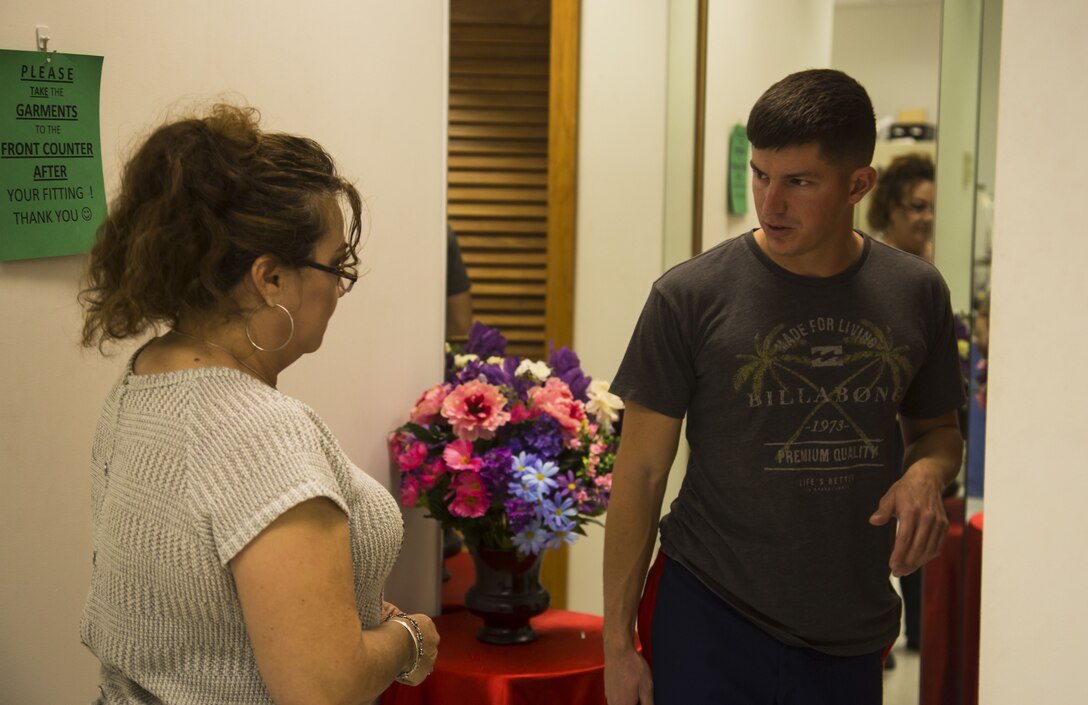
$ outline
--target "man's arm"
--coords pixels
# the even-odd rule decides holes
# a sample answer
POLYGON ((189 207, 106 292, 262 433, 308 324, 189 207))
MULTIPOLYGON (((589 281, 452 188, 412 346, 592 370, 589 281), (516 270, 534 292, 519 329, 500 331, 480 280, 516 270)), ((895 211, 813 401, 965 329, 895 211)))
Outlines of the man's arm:
POLYGON ((661 507, 668 477, 679 441, 681 420, 658 413, 633 402, 626 402, 622 438, 613 471, 612 490, 606 522, 604 557, 604 633, 606 698, 609 705, 652 705, 652 683, 648 666, 635 649, 634 630, 637 611, 656 536, 661 507))
POLYGON ((895 517, 899 522, 895 544, 889 563, 892 574, 898 577, 912 573, 940 553, 947 533, 948 522, 942 499, 942 492, 955 478, 962 464, 963 443, 956 412, 952 411, 944 415, 928 419, 899 418, 905 444, 904 474, 881 499, 877 510, 870 519, 872 525, 883 525, 895 517))

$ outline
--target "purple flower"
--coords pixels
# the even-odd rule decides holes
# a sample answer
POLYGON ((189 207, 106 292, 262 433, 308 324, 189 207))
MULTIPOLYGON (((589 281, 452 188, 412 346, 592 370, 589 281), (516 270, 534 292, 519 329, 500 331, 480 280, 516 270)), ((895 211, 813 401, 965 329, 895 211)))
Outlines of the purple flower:
POLYGON ((509 441, 509 447, 515 454, 525 452, 544 458, 556 458, 563 449, 564 438, 561 427, 557 421, 550 416, 545 415, 524 424, 519 424, 520 433, 511 437, 509 441))
POLYGON ((569 531, 576 526, 574 519, 578 514, 573 497, 567 497, 558 503, 549 499, 544 499, 540 509, 541 517, 548 528, 557 531, 564 530, 569 531))
POLYGON ((512 458, 511 451, 507 448, 501 447, 490 450, 483 455, 480 473, 489 495, 493 496, 505 487, 511 474, 512 458))
POLYGON ((510 530, 513 533, 517 533, 523 530, 535 517, 536 513, 533 505, 517 497, 512 497, 504 501, 504 507, 507 517, 510 530))
POLYGON ((484 363, 479 360, 470 360, 459 370, 451 370, 449 382, 456 386, 461 385, 479 378, 481 374, 481 369, 484 363))
POLYGON ((589 401, 586 392, 591 379, 582 372, 578 356, 565 345, 557 349, 553 349, 548 361, 554 372, 554 376, 567 383, 574 398, 584 402, 589 401))
POLYGON ((560 547, 563 543, 572 544, 577 540, 578 536, 573 530, 573 523, 570 529, 565 529, 557 530, 548 540, 544 547, 545 549, 550 550, 560 547))
POLYGON ((569 471, 559 475, 557 475, 556 479, 559 490, 559 496, 564 497, 574 497, 579 491, 583 489, 581 483, 579 483, 573 471, 569 471))
POLYGON ((580 369, 580 361, 576 353, 564 345, 557 349, 553 346, 548 361, 549 366, 557 373, 561 374, 569 370, 576 369, 580 369))
POLYGON ((475 321, 470 329, 468 339, 464 347, 464 352, 475 354, 484 359, 494 356, 503 356, 508 340, 497 330, 475 321))
POLYGON ((554 536, 544 528, 540 526, 539 522, 534 522, 520 531, 513 537, 512 542, 519 551, 524 554, 539 554, 546 544, 553 540, 554 536))

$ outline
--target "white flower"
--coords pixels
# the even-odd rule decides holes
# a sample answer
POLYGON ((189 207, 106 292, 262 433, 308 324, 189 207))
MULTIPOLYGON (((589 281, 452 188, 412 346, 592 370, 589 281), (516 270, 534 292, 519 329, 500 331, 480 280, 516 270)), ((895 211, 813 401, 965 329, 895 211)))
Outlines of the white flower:
POLYGON ((515 373, 518 377, 528 373, 537 379, 542 382, 547 380, 553 370, 543 361, 532 361, 525 358, 519 365, 515 373))
POLYGON ((504 361, 504 358, 500 356, 492 356, 487 358, 486 362, 491 365, 502 366, 504 361))
POLYGON ((474 354, 460 354, 454 356, 454 363, 457 368, 462 368, 472 361, 480 359, 474 354))
POLYGON ((595 415, 599 428, 606 433, 611 432, 613 424, 619 419, 619 410, 624 408, 624 404, 621 398, 609 392, 609 382, 602 380, 594 380, 588 385, 587 394, 589 401, 585 407, 587 411, 595 415))

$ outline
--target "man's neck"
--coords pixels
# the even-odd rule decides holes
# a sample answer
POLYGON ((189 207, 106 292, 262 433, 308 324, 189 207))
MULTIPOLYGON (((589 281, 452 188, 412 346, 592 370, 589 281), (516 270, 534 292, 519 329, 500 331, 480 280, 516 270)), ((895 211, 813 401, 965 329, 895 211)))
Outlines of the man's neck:
POLYGON ((854 264, 861 255, 864 248, 864 238, 850 227, 843 235, 827 243, 817 251, 785 256, 775 254, 768 246, 764 232, 761 228, 755 230, 754 237, 761 250, 777 265, 790 272, 800 276, 824 278, 834 276, 844 271, 854 264))

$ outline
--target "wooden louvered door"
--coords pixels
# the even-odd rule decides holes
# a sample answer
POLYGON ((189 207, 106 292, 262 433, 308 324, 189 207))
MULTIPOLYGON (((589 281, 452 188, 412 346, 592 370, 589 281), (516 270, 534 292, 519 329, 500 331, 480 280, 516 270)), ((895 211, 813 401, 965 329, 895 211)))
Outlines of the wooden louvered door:
MULTIPOLYGON (((546 359, 548 344, 571 345, 573 329, 574 228, 579 0, 450 0, 450 27, 448 219, 457 236, 470 279, 474 319, 499 329, 508 339, 507 353, 537 359, 546 359)), ((566 607, 568 553, 565 547, 547 554, 540 578, 551 594, 553 607, 566 607)))
MULTIPOLYGON (((549 278, 571 281, 572 256, 556 251, 556 242, 549 243, 549 159, 549 115, 552 104, 552 2, 548 0, 451 0, 450 53, 448 219, 457 235, 471 282, 474 318, 499 329, 509 339, 508 353, 536 358, 546 356, 548 340, 560 345, 570 343, 570 321, 549 327, 547 318, 565 310, 570 318, 569 285, 558 290, 549 278)), ((572 236, 556 238, 572 244, 572 236)))

